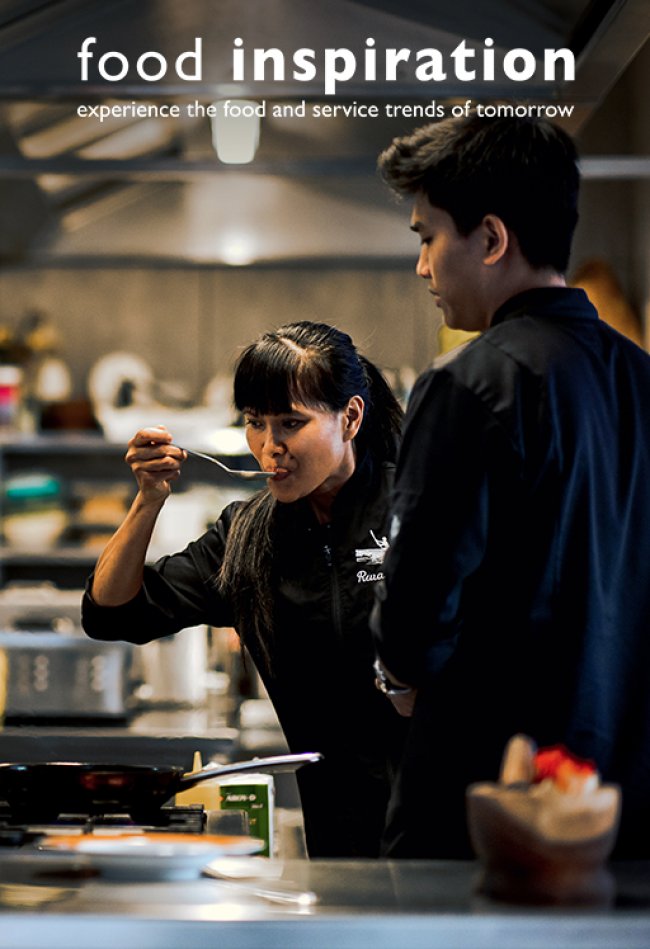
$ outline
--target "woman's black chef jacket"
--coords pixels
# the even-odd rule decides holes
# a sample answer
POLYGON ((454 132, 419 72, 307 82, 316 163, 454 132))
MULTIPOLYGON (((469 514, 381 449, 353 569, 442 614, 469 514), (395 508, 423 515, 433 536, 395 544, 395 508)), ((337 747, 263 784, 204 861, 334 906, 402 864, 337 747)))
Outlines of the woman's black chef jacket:
MULTIPOLYGON (((372 666, 374 655, 368 624, 375 584, 381 577, 388 497, 393 477, 392 465, 374 466, 366 458, 336 497, 329 525, 319 525, 307 500, 278 505, 274 540, 279 578, 270 670, 256 641, 247 644, 273 703, 292 752, 319 751, 325 761, 297 772, 310 856, 372 856, 378 853, 389 791, 391 763, 399 753, 404 724, 375 686, 372 666)), ((83 603, 83 627, 91 638, 144 643, 202 623, 219 627, 236 625, 230 606, 217 592, 215 582, 233 515, 241 502, 228 505, 214 526, 186 549, 145 567, 143 588, 131 602, 117 607, 99 607, 87 591, 83 603)))

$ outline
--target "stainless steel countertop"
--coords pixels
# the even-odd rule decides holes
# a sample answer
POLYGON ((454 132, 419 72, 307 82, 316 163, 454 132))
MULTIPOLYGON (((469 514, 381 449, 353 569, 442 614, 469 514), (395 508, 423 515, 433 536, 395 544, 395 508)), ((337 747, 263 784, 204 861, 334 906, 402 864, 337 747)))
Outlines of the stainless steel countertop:
POLYGON ((6 850, 0 863, 0 949, 69 949, 73 944, 98 949, 172 949, 217 946, 221 949, 259 949, 263 947, 325 949, 429 949, 433 946, 481 949, 547 949, 553 947, 645 949, 650 945, 650 862, 615 866, 617 896, 611 905, 576 908, 523 907, 494 902, 477 893, 478 865, 469 862, 305 861, 268 861, 263 879, 234 882, 201 877, 185 882, 111 882, 98 876, 82 879, 68 875, 46 858, 6 850), (298 898, 300 894, 315 894, 316 902, 298 898))

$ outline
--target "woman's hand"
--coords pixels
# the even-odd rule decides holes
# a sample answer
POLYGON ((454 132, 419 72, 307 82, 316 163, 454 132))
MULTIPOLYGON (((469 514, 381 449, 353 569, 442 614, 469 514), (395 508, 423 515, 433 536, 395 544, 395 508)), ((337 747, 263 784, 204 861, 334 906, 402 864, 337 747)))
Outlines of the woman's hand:
POLYGON ((148 546, 158 515, 171 490, 171 485, 179 476, 182 463, 187 453, 172 444, 172 436, 164 426, 141 429, 129 442, 125 460, 130 466, 137 480, 139 491, 125 519, 107 544, 96 565, 91 592, 96 603, 103 606, 119 606, 134 598, 142 586, 143 572, 148 546))
POLYGON ((130 466, 138 484, 141 503, 147 504, 164 502, 171 492, 172 483, 180 477, 182 464, 187 456, 185 452, 172 444, 172 435, 163 425, 140 430, 129 442, 125 460, 130 466))

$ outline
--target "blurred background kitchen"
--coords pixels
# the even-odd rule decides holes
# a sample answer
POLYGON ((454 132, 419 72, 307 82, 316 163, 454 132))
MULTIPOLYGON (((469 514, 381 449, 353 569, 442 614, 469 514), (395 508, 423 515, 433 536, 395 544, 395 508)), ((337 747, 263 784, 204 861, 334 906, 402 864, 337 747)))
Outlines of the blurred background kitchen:
MULTIPOLYGON (((232 39, 242 35, 247 46, 282 47, 344 45, 360 54, 369 35, 382 47, 454 49, 463 38, 480 46, 491 35, 496 49, 570 46, 577 55, 576 81, 562 85, 533 80, 518 85, 448 82, 426 87, 405 75, 393 83, 348 82, 332 101, 451 105, 473 99, 574 104, 573 117, 563 123, 577 138, 583 158, 584 185, 570 281, 586 287, 605 318, 646 347, 650 342, 650 129, 647 122, 650 55, 647 2, 562 1, 422 3, 417 0, 315 4, 152 0, 99 2, 8 0, 0 8, 0 447, 2 544, 0 548, 0 643, 8 658, 9 674, 0 759, 77 757, 180 761, 188 767, 196 749, 208 757, 281 750, 282 738, 254 673, 242 663, 233 631, 200 629, 139 649, 86 641, 79 630, 79 591, 103 544, 122 518, 134 489, 122 457, 127 439, 143 423, 166 423, 178 441, 244 463, 245 443, 230 403, 230 369, 241 346, 265 329, 299 318, 329 321, 350 332, 362 350, 385 369, 404 400, 416 374, 460 340, 444 330, 422 282, 413 278, 418 243, 408 229, 408 209, 389 196, 374 174, 376 155, 395 136, 423 123, 421 119, 264 117, 255 131, 259 146, 247 163, 225 163, 215 150, 233 132, 216 131, 209 118, 97 120, 76 115, 79 103, 214 103, 229 97, 290 106, 324 100, 319 84, 265 81, 234 86, 230 80, 232 39), (98 37, 97 54, 118 49, 133 63, 144 49, 160 51, 170 63, 203 36, 203 80, 180 83, 172 69, 159 82, 144 82, 133 71, 120 83, 79 79, 78 51, 85 36, 98 37)), ((152 556, 184 545, 245 489, 201 462, 190 461, 153 537, 152 556)))

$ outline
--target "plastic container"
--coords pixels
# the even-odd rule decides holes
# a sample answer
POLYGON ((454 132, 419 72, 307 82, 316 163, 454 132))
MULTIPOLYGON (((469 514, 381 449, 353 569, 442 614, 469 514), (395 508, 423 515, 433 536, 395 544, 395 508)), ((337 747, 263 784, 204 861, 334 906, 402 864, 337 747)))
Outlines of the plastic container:
POLYGON ((208 660, 207 637, 207 627, 202 625, 183 629, 177 634, 156 640, 141 647, 141 652, 147 689, 147 700, 150 704, 165 707, 200 707, 204 705, 207 697, 206 684, 206 672, 208 660))
POLYGON ((235 775, 219 779, 220 793, 220 809, 244 811, 248 816, 251 836, 261 839, 266 843, 259 855, 272 856, 274 852, 274 822, 275 788, 273 775, 261 773, 257 774, 235 775))
POLYGON ((46 472, 13 476, 6 484, 4 492, 4 504, 3 531, 7 543, 18 549, 29 550, 51 548, 56 544, 68 524, 68 517, 63 501, 61 481, 46 472))
POLYGON ((0 430, 16 428, 20 409, 21 389, 23 374, 19 367, 11 365, 0 365, 0 430))

